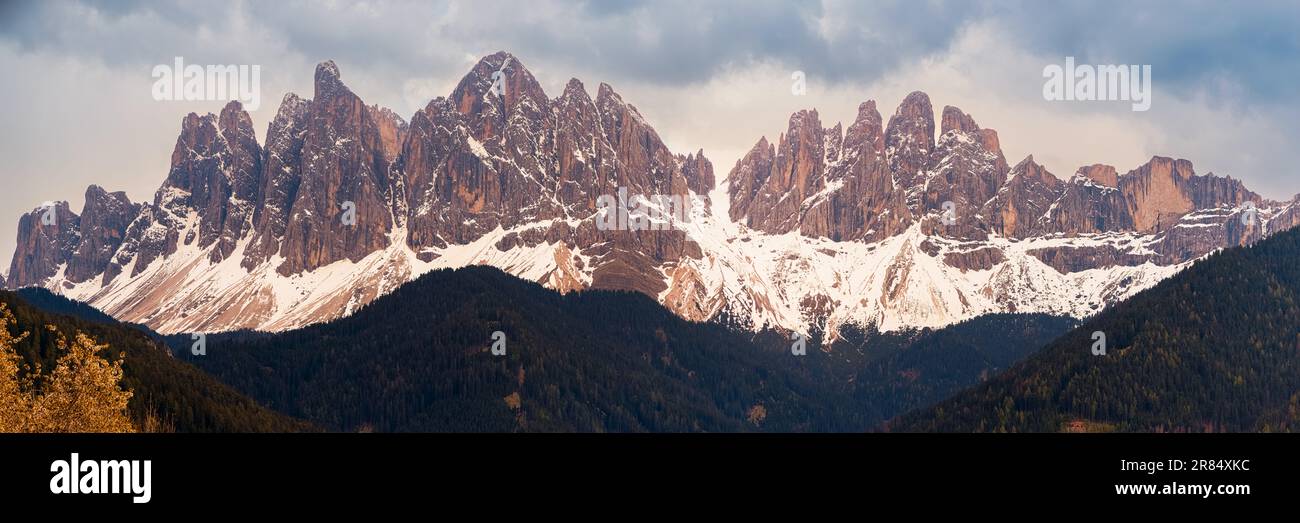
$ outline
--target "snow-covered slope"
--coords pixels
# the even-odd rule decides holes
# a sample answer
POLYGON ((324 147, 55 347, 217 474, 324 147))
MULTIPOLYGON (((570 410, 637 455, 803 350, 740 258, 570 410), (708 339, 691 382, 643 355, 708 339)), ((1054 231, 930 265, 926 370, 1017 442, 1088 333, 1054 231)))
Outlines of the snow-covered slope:
MULTIPOLYGON (((816 325, 834 333, 843 324, 875 325, 882 330, 942 326, 983 314, 1006 311, 1033 312, 1086 316, 1157 282, 1184 267, 1147 264, 1061 273, 1028 253, 1044 247, 1109 245, 1141 250, 1143 237, 1132 233, 1017 241, 994 237, 979 247, 1001 249, 1007 260, 982 270, 962 270, 944 263, 944 255, 974 247, 923 234, 918 223, 901 234, 876 243, 838 242, 791 233, 775 235, 750 230, 727 219, 725 186, 711 194, 712 213, 697 213, 684 229, 702 247, 703 257, 661 270, 668 288, 657 297, 669 307, 693 319, 708 320, 724 310, 756 329, 766 327, 805 331, 816 325), (689 284, 694 298, 668 301, 689 284), (929 254, 922 246, 928 242, 939 246, 929 254), (693 311, 686 303, 704 305, 693 311)), ((61 272, 44 285, 51 290, 91 304, 120 319, 147 324, 163 333, 220 331, 245 328, 280 331, 349 314, 365 303, 430 270, 487 264, 562 291, 592 283, 592 263, 570 263, 585 256, 558 242, 498 250, 497 243, 509 234, 549 228, 550 222, 492 231, 472 243, 436 249, 433 261, 422 262, 403 240, 407 231, 395 229, 387 247, 356 262, 344 260, 288 277, 274 270, 283 261, 273 258, 248 272, 241 267, 248 238, 241 240, 232 255, 214 263, 208 251, 189 243, 169 256, 158 258, 132 278, 117 278, 103 288, 96 279, 73 284, 61 272)), ((190 215, 180 236, 188 237, 198 218, 190 215)))

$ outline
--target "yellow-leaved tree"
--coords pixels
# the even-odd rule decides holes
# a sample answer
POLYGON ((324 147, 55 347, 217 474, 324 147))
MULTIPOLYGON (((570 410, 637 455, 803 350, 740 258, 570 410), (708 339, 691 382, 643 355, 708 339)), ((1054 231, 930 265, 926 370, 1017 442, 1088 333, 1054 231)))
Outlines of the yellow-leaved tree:
POLYGON ((134 432, 135 428, 127 413, 127 407, 133 392, 122 387, 122 358, 111 362, 99 354, 109 348, 79 332, 71 343, 52 324, 46 328, 56 334, 59 356, 53 371, 43 376, 38 368, 24 372, 20 367, 21 359, 15 348, 28 334, 15 336, 8 331, 15 319, 5 304, 0 303, 0 432, 134 432))
POLYGON ((31 411, 30 398, 24 391, 25 385, 20 377, 20 367, 21 360, 14 347, 27 335, 13 336, 8 328, 14 319, 6 304, 0 303, 0 432, 21 432, 27 425, 31 411))

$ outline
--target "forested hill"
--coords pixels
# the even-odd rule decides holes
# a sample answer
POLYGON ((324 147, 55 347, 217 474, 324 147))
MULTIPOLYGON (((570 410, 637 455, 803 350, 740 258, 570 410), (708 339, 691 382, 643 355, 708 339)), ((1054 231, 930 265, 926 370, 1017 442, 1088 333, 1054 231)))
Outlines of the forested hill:
POLYGON ((432 272, 377 300, 350 317, 281 334, 240 333, 208 336, 206 356, 190 356, 186 339, 173 340, 178 354, 266 405, 333 430, 418 431, 865 431, 903 410, 933 402, 1010 364, 1069 329, 1072 320, 1038 315, 997 315, 973 320, 948 333, 859 334, 824 353, 813 338, 804 356, 791 355, 790 341, 770 331, 757 337, 715 324, 686 322, 643 294, 593 290, 563 295, 486 266, 432 272), (505 356, 492 355, 493 332, 505 334, 505 356))
POLYGON ((210 335, 205 356, 196 357, 177 351, 227 383, 282 412, 309 419, 333 430, 426 431, 738 431, 768 428, 779 430, 860 430, 869 424, 849 403, 835 403, 832 385, 811 379, 800 363, 825 357, 814 352, 799 360, 787 350, 759 350, 745 337, 715 325, 685 322, 643 295, 626 292, 582 292, 563 295, 486 266, 432 272, 375 301, 349 317, 276 335, 210 335), (504 333, 505 356, 492 355, 493 333, 504 333))
POLYGON ((18 292, 0 291, 0 302, 7 304, 16 321, 10 330, 16 335, 27 331, 28 337, 14 346, 27 363, 40 362, 43 369, 53 369, 57 355, 57 335, 44 328, 51 324, 69 338, 82 331, 100 343, 110 345, 106 355, 114 359, 124 352, 122 385, 134 391, 128 407, 128 414, 136 426, 152 430, 187 432, 274 432, 314 430, 311 425, 261 407, 257 403, 185 362, 172 357, 167 348, 153 338, 151 334, 134 326, 119 323, 89 306, 63 298, 40 289, 24 289, 18 292))
POLYGON ((1300 229, 1293 229, 1247 247, 1230 249, 1211 256, 1124 303, 1117 304, 997 378, 936 405, 900 416, 889 425, 893 431, 1292 431, 1300 429, 1300 229), (1092 355, 1094 331, 1104 332, 1108 348, 1104 356, 1092 355))

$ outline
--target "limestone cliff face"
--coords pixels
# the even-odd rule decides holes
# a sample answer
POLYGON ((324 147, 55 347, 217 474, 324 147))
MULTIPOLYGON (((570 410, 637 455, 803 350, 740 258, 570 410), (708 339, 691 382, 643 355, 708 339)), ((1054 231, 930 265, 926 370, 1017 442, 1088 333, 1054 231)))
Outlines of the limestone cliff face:
POLYGON ((1185 160, 1174 160, 1169 158, 1155 157, 1146 164, 1125 174, 1120 180, 1119 188, 1127 203, 1129 212, 1133 218, 1133 225, 1138 231, 1149 232, 1167 229, 1182 215, 1193 209, 1193 203, 1190 197, 1190 180, 1193 175, 1191 163, 1185 160))
MULTIPOLYGON (((918 182, 924 175, 923 171, 932 160, 932 154, 935 149, 935 129, 933 108, 927 94, 917 91, 908 95, 903 101, 890 119, 885 132, 885 141, 886 153, 896 186, 913 189, 918 186, 918 182)), ((916 209, 919 204, 919 197, 914 192, 909 195, 908 208, 916 209)))
POLYGON ((939 219, 928 218, 923 220, 923 228, 949 237, 972 239, 985 239, 988 229, 988 216, 976 212, 994 197, 1007 181, 1007 165, 995 133, 980 128, 971 116, 954 107, 948 106, 944 110, 942 133, 923 175, 914 181, 914 186, 907 189, 910 197, 919 197, 919 210, 928 216, 938 213, 939 219), (944 223, 942 216, 946 202, 951 202, 953 211, 952 223, 944 223))
POLYGON ((730 175, 731 217, 754 229, 772 233, 783 233, 796 230, 807 236, 821 236, 837 240, 876 239, 892 236, 903 229, 908 215, 904 193, 895 193, 895 181, 889 169, 881 118, 874 101, 862 103, 854 121, 845 132, 840 124, 824 129, 816 111, 802 111, 791 116, 787 131, 781 135, 776 146, 770 145, 764 137, 737 164, 730 175))
POLYGON ((979 213, 986 218, 991 229, 1001 235, 1012 238, 1022 239, 1041 234, 1050 227, 1050 213, 1064 191, 1064 183, 1029 156, 1012 168, 1005 183, 979 213))
POLYGON ((342 83, 337 67, 330 61, 317 66, 314 97, 306 109, 302 144, 297 156, 301 178, 288 212, 280 254, 286 261, 276 270, 286 275, 316 268, 342 260, 358 261, 370 253, 388 246, 393 223, 390 201, 391 187, 389 177, 390 156, 386 147, 383 129, 392 125, 382 114, 370 109, 342 83), (355 219, 350 218, 347 213, 355 213, 355 219))
POLYGON ((693 192, 703 197, 707 197, 708 193, 714 189, 716 183, 713 165, 711 161, 705 157, 703 148, 695 152, 682 157, 679 153, 676 157, 683 175, 686 179, 687 187, 693 192))
MULTIPOLYGON (((825 133, 816 111, 801 111, 791 116, 787 131, 781 135, 774 149, 770 165, 753 165, 751 171, 765 167, 767 172, 761 174, 762 180, 744 184, 753 190, 752 196, 742 199, 741 207, 732 206, 732 215, 743 214, 748 225, 754 229, 777 233, 798 229, 805 200, 826 187, 825 170, 826 162, 825 133)), ((764 162, 765 151, 754 157, 756 162, 764 162)), ((734 185, 732 191, 740 189, 734 185)))
POLYGON ((732 220, 741 221, 752 227, 756 226, 748 217, 748 211, 752 207, 756 197, 771 175, 776 157, 776 148, 768 142, 766 137, 762 137, 734 166, 729 176, 730 216, 732 220))
POLYGON ((140 205, 132 203, 124 192, 109 193, 98 186, 92 184, 85 193, 85 205, 77 225, 81 234, 80 241, 68 260, 67 273, 68 280, 74 282, 84 282, 105 271, 124 238, 127 228, 139 213, 140 205))
POLYGON ((38 284, 55 275, 61 266, 69 260, 80 242, 79 216, 71 211, 67 202, 49 202, 23 215, 19 220, 17 235, 17 246, 8 274, 7 283, 12 289, 38 284))
POLYGON ((216 244, 210 256, 215 261, 231 256, 237 241, 251 229, 254 207, 261 198, 262 150, 256 139, 251 119, 238 102, 232 102, 224 108, 219 116, 190 114, 183 120, 181 132, 173 151, 170 171, 154 202, 159 210, 182 220, 192 212, 201 217, 196 238, 181 239, 186 245, 193 243, 202 248, 216 244))

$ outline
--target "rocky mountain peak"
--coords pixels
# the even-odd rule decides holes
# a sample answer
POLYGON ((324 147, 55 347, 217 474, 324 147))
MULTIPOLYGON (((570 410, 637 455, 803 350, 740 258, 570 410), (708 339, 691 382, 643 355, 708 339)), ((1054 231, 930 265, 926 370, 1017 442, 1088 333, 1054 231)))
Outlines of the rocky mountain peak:
POLYGON ((941 127, 941 135, 943 140, 957 139, 962 140, 968 139, 973 140, 985 151, 997 157, 998 169, 1005 172, 1007 168, 1007 164, 1000 148, 1000 142, 997 132, 992 129, 981 129, 971 115, 953 106, 945 106, 943 111, 941 127))
POLYGON ((1152 157, 1147 163, 1128 173, 1124 176, 1136 175, 1153 176, 1163 178, 1176 178, 1182 180, 1188 179, 1195 175, 1192 163, 1185 159, 1176 159, 1157 155, 1152 157))
MULTIPOLYGON (((787 129, 778 145, 778 154, 783 156, 793 170, 787 173, 793 176, 786 181, 793 183, 797 191, 806 188, 809 182, 817 182, 811 177, 819 177, 823 167, 826 128, 823 128, 817 110, 801 110, 791 115, 787 129)), ((774 187, 774 189, 788 189, 792 187, 774 187)))
POLYGON ((598 87, 597 92, 597 96, 595 102, 601 113, 606 114, 612 112, 621 112, 627 105, 611 85, 601 82, 598 87))
POLYGON ((985 217, 994 231, 1003 236, 1015 238, 1027 238, 1044 231, 1044 218, 1061 195, 1063 183, 1030 155, 1010 169, 1007 180, 992 199, 979 211, 979 215, 985 217))
POLYGON ((1036 180, 1046 180, 1049 178, 1056 180, 1055 176, 1048 172, 1046 168, 1040 164, 1036 162, 1032 154, 1027 156, 1010 169, 1009 179, 1023 177, 1036 180))
POLYGON ((1184 185, 1194 173, 1190 162, 1186 160, 1176 160, 1166 157, 1155 156, 1145 164, 1119 177, 1119 187, 1128 199, 1135 226, 1142 231, 1160 231, 1172 226, 1174 221, 1194 208, 1193 201, 1184 185))
MULTIPOLYGON (((169 231, 166 237, 156 235, 124 242, 141 251, 142 259, 151 259, 168 254, 176 249, 180 227, 193 213, 198 219, 198 228, 178 241, 188 244, 194 243, 205 248, 215 243, 221 243, 210 255, 214 262, 230 255, 237 241, 251 225, 250 219, 262 188, 262 149, 256 139, 251 119, 238 102, 229 102, 218 116, 210 113, 202 116, 191 113, 184 118, 172 156, 172 164, 166 180, 155 196, 150 226, 169 231)), ((145 234, 147 227, 143 224, 137 234, 145 234)))
POLYGON ((893 117, 900 120, 917 119, 933 123, 933 108, 928 94, 922 91, 913 91, 907 95, 897 108, 893 117))
POLYGON ((716 185, 713 165, 711 161, 705 157, 704 151, 701 147, 697 152, 689 154, 683 157, 679 156, 683 176, 685 176, 689 189, 698 195, 705 196, 716 185))
POLYGON ((254 234, 241 265, 246 270, 252 270, 279 250, 279 243, 287 225, 289 211, 301 181, 301 165, 297 160, 302 149, 311 102, 291 92, 285 94, 275 116, 269 124, 263 156, 261 186, 253 214, 254 234))
POLYGON ((591 99, 585 88, 584 84, 577 78, 571 78, 566 84, 564 91, 556 101, 561 102, 565 101, 591 103, 591 99))
POLYGON ((255 137, 252 119, 244 109, 242 103, 236 100, 232 100, 225 105, 219 115, 218 124, 221 131, 227 138, 228 140, 232 140, 236 137, 246 136, 255 137))
POLYGON ((505 125, 507 116, 514 111, 522 111, 531 117, 541 114, 549 104, 548 99, 540 85, 523 63, 511 54, 501 51, 480 59, 476 64, 461 80, 449 98, 460 113, 466 117, 477 138, 482 140, 497 135, 497 131, 505 125))
POLYGON ((87 188, 84 194, 87 201, 94 199, 97 200, 107 196, 108 192, 100 186, 96 184, 90 184, 87 188))
POLYGON ((844 133, 842 123, 837 122, 835 126, 823 130, 823 135, 825 144, 823 146, 825 157, 823 164, 829 165, 837 163, 843 155, 843 147, 844 133))
POLYGON ((874 100, 869 100, 860 104, 854 121, 847 130, 844 138, 843 149, 846 157, 854 157, 859 155, 878 156, 883 156, 885 148, 884 134, 882 128, 882 117, 877 108, 874 100))
POLYGON ((822 125, 817 110, 799 110, 790 117, 787 130, 778 146, 778 153, 787 155, 787 159, 796 171, 803 171, 804 175, 794 172, 791 181, 802 186, 816 170, 820 170, 824 151, 824 134, 826 130, 822 125))
POLYGON ((318 101, 328 99, 343 93, 351 93, 341 80, 340 72, 336 64, 331 59, 318 64, 315 69, 314 82, 314 94, 313 99, 318 101))
POLYGON ((140 206, 131 202, 125 193, 121 191, 110 193, 97 185, 90 185, 85 192, 85 203, 78 224, 80 235, 80 241, 69 258, 66 273, 70 282, 83 282, 105 271, 124 239, 128 227, 139 213, 140 206))
POLYGON ((829 158, 839 156, 827 152, 828 147, 839 149, 839 128, 823 129, 817 110, 799 110, 790 116, 786 132, 781 135, 774 149, 763 138, 740 162, 730 175, 732 200, 730 212, 734 218, 746 217, 746 224, 751 228, 776 233, 786 232, 800 228, 807 199, 826 187, 827 179, 825 175, 829 158), (835 138, 828 138, 828 133, 833 133, 835 138))
POLYGON ((1092 165, 1080 167, 1075 175, 1103 186, 1110 187, 1118 187, 1118 175, 1116 170, 1113 166, 1102 164, 1092 164, 1092 165))
POLYGON ((980 130, 977 137, 980 144, 985 150, 1000 157, 1004 168, 1006 168, 1005 159, 1000 148, 1000 140, 996 130, 986 128, 980 130))
POLYGON ((748 152, 737 162, 728 175, 731 205, 729 211, 730 216, 733 220, 740 221, 747 216, 749 210, 759 189, 771 174, 776 153, 773 145, 767 140, 766 136, 762 136, 748 152))
MULTIPOLYGON (((270 128, 274 128, 278 125, 282 127, 289 121, 297 118, 304 111, 309 100, 304 100, 295 93, 289 92, 283 98, 275 116, 270 124, 270 128)), ((269 137, 270 132, 268 132, 268 141, 269 137)))
POLYGON ((890 169, 902 185, 911 185, 918 171, 924 166, 935 146, 935 129, 934 114, 929 97, 925 92, 916 91, 908 95, 899 106, 891 117, 885 131, 885 145, 889 157, 890 169))
POLYGON ((969 133, 977 133, 980 129, 972 117, 958 108, 953 106, 945 106, 942 113, 941 126, 941 134, 946 134, 951 131, 957 131, 969 133))
POLYGON ((402 144, 409 129, 409 124, 400 116, 388 108, 376 104, 367 106, 367 111, 375 122, 379 133, 380 143, 386 162, 391 162, 397 159, 402 144))
POLYGON ((214 116, 209 114, 203 116, 190 112, 182 120, 180 133, 174 146, 170 164, 174 168, 191 157, 195 153, 201 152, 197 148, 209 146, 220 134, 214 116))
MULTIPOLYGON (((121 191, 110 192, 98 185, 90 184, 84 193, 85 203, 82 215, 83 225, 88 213, 97 214, 103 211, 119 212, 133 206, 125 192, 121 191)), ((122 214, 129 214, 128 211, 122 214)))
POLYGON ((67 201, 46 202, 19 218, 16 252, 11 263, 6 284, 13 289, 31 285, 39 285, 57 273, 60 267, 70 258, 80 241, 79 216, 72 212, 67 201))
POLYGON ((858 109, 857 116, 855 119, 855 123, 868 118, 880 121, 881 117, 875 100, 868 100, 859 104, 858 109))
POLYGON ((295 117, 288 123, 291 136, 268 137, 268 162, 275 158, 277 170, 265 171, 264 196, 256 206, 264 212, 257 222, 261 246, 253 251, 259 262, 277 250, 284 260, 276 269, 280 274, 289 275, 312 270, 345 259, 355 261, 386 246, 393 223, 393 214, 389 200, 393 185, 389 179, 391 165, 396 157, 406 123, 390 111, 368 105, 340 81, 338 69, 331 60, 316 66, 316 97, 304 108, 291 107, 287 109, 295 117), (341 217, 345 213, 354 213, 346 220, 341 217), (265 243, 279 243, 277 247, 265 243))

